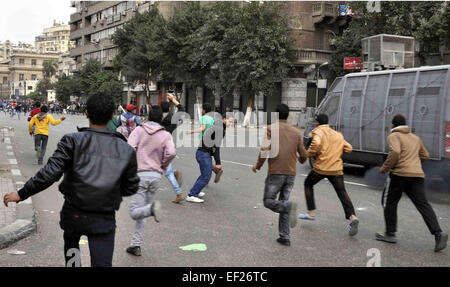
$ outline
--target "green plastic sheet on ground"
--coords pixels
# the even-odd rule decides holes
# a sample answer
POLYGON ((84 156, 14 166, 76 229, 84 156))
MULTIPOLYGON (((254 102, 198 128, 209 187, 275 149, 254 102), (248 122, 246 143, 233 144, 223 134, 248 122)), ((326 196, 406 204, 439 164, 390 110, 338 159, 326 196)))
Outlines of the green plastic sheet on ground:
POLYGON ((192 244, 184 246, 178 247, 181 249, 185 251, 205 251, 207 250, 207 246, 205 244, 199 243, 201 244, 192 244))

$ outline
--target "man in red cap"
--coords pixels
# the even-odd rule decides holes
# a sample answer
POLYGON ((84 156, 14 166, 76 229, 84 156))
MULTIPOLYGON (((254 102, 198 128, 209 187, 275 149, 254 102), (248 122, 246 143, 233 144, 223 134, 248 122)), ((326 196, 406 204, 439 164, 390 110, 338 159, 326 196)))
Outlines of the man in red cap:
POLYGON ((139 119, 134 113, 135 109, 136 109, 134 105, 130 104, 126 106, 126 108, 127 112, 124 112, 119 118, 119 120, 116 126, 120 128, 118 130, 125 138, 129 138, 128 137, 135 128, 141 124, 139 119))

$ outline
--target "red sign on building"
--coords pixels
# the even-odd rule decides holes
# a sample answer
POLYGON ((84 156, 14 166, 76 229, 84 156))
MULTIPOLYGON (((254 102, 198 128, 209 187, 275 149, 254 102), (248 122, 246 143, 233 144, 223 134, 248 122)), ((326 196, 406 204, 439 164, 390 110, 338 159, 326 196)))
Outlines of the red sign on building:
POLYGON ((363 68, 362 58, 360 57, 346 57, 348 58, 344 58, 344 69, 347 70, 362 70, 363 68))

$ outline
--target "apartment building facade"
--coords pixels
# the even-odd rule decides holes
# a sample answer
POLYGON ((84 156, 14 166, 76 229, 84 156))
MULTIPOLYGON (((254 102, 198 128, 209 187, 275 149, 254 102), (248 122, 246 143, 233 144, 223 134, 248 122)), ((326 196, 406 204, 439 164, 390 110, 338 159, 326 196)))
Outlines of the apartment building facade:
POLYGON ((49 53, 44 54, 35 52, 22 52, 20 53, 14 53, 8 63, 10 87, 10 94, 16 97, 21 97, 26 96, 30 93, 35 91, 37 83, 44 77, 43 70, 43 65, 45 61, 58 61, 58 53, 51 54, 49 53))
POLYGON ((35 37, 35 47, 38 52, 43 53, 49 53, 53 52, 62 53, 68 53, 70 48, 72 48, 74 44, 70 39, 70 25, 65 25, 62 23, 58 23, 54 22, 53 27, 45 28, 42 35, 35 37))
MULTIPOLYGON (((309 105, 316 93, 318 78, 318 67, 326 65, 333 51, 332 40, 340 31, 341 27, 347 23, 346 17, 339 17, 339 2, 324 2, 294 1, 288 3, 287 16, 292 17, 291 26, 292 34, 295 40, 295 50, 296 58, 293 64, 297 69, 287 78, 277 85, 276 95, 259 95, 257 102, 259 110, 270 112, 278 103, 283 102, 288 104, 294 112, 301 112, 309 105)), ((70 50, 70 56, 74 58, 77 70, 89 59, 98 59, 107 67, 111 66, 113 58, 117 53, 117 49, 112 42, 112 34, 132 17, 136 11, 143 12, 149 9, 156 1, 72 1, 72 7, 76 7, 77 11, 71 15, 70 22, 71 29, 70 38, 76 43, 74 48, 70 50)), ((230 99, 222 97, 218 94, 206 89, 201 89, 200 96, 201 101, 235 109, 245 111, 249 95, 236 95, 230 99)), ((124 103, 143 104, 147 99, 143 89, 139 87, 127 87, 124 103)), ((186 89, 182 82, 176 85, 178 91, 183 93, 183 101, 187 106, 188 111, 193 115, 193 104, 196 100, 195 91, 186 89)), ((173 15, 174 6, 183 5, 183 1, 158 1, 158 8, 161 14, 167 18, 173 15)), ((151 92, 150 99, 152 104, 161 102, 161 98, 156 90, 151 92)))
POLYGON ((59 54, 58 59, 58 67, 57 76, 59 77, 63 75, 68 76, 73 74, 73 73, 76 69, 76 65, 75 61, 72 57, 71 58, 69 53, 64 53, 66 54, 59 54))

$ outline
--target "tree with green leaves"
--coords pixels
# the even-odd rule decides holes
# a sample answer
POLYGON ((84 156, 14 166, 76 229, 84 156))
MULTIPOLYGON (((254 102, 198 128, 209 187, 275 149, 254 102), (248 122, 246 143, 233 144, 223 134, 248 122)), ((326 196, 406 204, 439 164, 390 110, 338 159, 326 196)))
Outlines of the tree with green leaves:
POLYGON ((135 83, 139 83, 145 85, 148 97, 149 91, 149 81, 154 80, 164 82, 173 82, 175 79, 175 60, 168 52, 169 45, 167 22, 158 11, 157 5, 153 5, 151 9, 143 13, 138 13, 120 29, 116 31, 113 37, 114 44, 118 46, 118 54, 115 61, 116 69, 120 70, 122 74, 128 82, 135 83))
POLYGON ((250 96, 249 107, 253 104, 254 96, 260 93, 268 95, 272 92, 276 82, 281 82, 288 74, 291 68, 291 64, 294 60, 292 52, 293 48, 293 42, 288 24, 288 18, 284 17, 283 11, 287 8, 286 3, 268 2, 261 3, 253 2, 243 6, 239 11, 240 15, 239 23, 226 30, 220 49, 218 68, 220 87, 226 92, 235 91, 241 94, 245 93, 250 96))
POLYGON ((53 85, 50 79, 48 78, 44 78, 39 81, 36 86, 36 91, 39 93, 40 97, 40 101, 46 101, 48 98, 48 90, 52 90, 53 89, 53 85))
POLYGON ((87 98, 97 93, 103 93, 112 96, 116 102, 120 102, 122 97, 123 81, 119 77, 119 73, 109 70, 105 70, 103 65, 97 60, 91 60, 93 59, 87 61, 83 67, 78 72, 73 75, 59 77, 55 85, 56 97, 60 102, 67 103, 69 102, 71 96, 87 98))
POLYGON ((34 91, 30 93, 29 92, 28 97, 35 101, 43 101, 43 98, 39 92, 35 91, 34 91))
POLYGON ((81 96, 81 88, 82 86, 79 80, 79 77, 70 76, 66 76, 64 73, 61 77, 58 77, 58 79, 54 86, 56 94, 56 99, 61 103, 65 104, 69 104, 70 102, 70 97, 73 96, 77 97, 81 96))
POLYGON ((56 73, 57 69, 57 64, 55 60, 45 60, 43 63, 43 70, 44 78, 48 78, 49 79, 53 77, 56 73))

